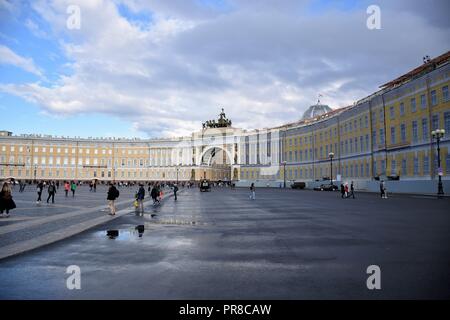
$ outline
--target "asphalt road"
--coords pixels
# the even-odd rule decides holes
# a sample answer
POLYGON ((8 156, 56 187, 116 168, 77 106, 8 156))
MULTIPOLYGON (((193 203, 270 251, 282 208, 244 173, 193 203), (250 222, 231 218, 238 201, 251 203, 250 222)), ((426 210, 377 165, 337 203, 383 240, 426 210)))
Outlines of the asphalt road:
POLYGON ((162 207, 152 208, 143 216, 129 214, 111 222, 68 239, 19 256, 0 261, 0 299, 113 299, 117 298, 130 299, 383 299, 450 298, 450 199, 439 200, 420 196, 394 196, 388 199, 380 199, 376 194, 357 194, 357 199, 341 199, 337 193, 278 189, 258 189, 255 202, 249 199, 247 189, 218 189, 208 193, 200 193, 197 189, 185 190, 176 202, 170 199, 162 207), (66 267, 77 264, 81 270, 81 290, 66 289, 66 267), (381 270, 381 290, 368 290, 366 284, 368 276, 366 270, 369 265, 378 265, 381 270), (119 238, 109 239, 106 235, 107 229, 119 229, 119 238), (134 229, 138 224, 145 224, 145 232, 141 238, 134 229))

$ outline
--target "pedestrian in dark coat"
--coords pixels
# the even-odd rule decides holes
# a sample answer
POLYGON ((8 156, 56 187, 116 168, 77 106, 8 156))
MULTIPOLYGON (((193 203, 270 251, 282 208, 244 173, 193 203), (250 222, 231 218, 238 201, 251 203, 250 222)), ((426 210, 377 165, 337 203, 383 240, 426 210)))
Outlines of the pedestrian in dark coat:
POLYGON ((158 196, 159 198, 159 194, 160 192, 158 186, 155 184, 152 189, 151 192, 151 196, 153 200, 153 204, 155 204, 159 203, 158 196))
POLYGON ((120 194, 118 190, 115 186, 115 185, 111 183, 109 188, 107 194, 108 205, 110 209, 110 211, 109 215, 115 215, 116 213, 115 201, 119 196, 120 194))
POLYGON ((341 193, 341 198, 344 198, 345 196, 345 189, 344 184, 341 183, 340 189, 341 193))
POLYGON ((57 189, 54 182, 52 181, 49 185, 48 190, 48 194, 47 203, 49 203, 50 197, 52 200, 53 205, 54 203, 54 198, 57 191, 55 190, 57 189))
POLYGON ((9 211, 17 207, 12 197, 12 191, 10 186, 9 183, 5 182, 0 192, 0 217, 3 217, 3 212, 6 211, 6 217, 9 217, 9 211))
POLYGON ((144 206, 143 204, 145 196, 145 190, 143 184, 140 184, 139 187, 138 191, 136 195, 136 199, 138 202, 138 208, 141 213, 144 213, 144 206))
POLYGON ((37 186, 37 191, 38 197, 36 202, 39 203, 43 200, 41 198, 44 186, 43 182, 41 181, 40 181, 37 186))
POLYGON ((177 193, 179 189, 177 185, 175 184, 173 188, 174 195, 174 199, 176 202, 177 198, 177 193))

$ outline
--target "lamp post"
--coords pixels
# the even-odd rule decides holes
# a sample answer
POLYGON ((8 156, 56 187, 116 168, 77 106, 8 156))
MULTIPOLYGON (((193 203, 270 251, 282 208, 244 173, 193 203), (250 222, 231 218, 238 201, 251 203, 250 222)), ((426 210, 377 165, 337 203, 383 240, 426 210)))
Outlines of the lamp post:
POLYGON ((34 183, 36 183, 37 168, 37 165, 35 165, 34 168, 34 183))
POLYGON ((437 143, 438 163, 438 194, 437 192, 438 198, 442 198, 444 194, 442 182, 442 172, 440 160, 440 140, 444 137, 445 133, 445 129, 437 129, 431 132, 433 138, 436 138, 437 143))
POLYGON ((333 177, 332 166, 334 155, 333 151, 332 153, 331 151, 328 156, 329 156, 330 160, 330 175, 331 185, 333 185, 333 177))
POLYGON ((282 162, 283 166, 283 172, 284 182, 283 187, 286 188, 286 166, 287 162, 285 161, 282 162))

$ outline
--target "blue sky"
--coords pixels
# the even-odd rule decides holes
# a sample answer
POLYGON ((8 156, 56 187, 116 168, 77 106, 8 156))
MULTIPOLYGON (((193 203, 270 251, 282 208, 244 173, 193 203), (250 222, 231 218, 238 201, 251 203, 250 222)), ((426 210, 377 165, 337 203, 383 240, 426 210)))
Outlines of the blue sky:
POLYGON ((447 1, 435 1, 431 9, 423 9, 424 1, 379 1, 382 12, 383 30, 369 32, 365 26, 367 1, 286 0, 253 2, 232 0, 150 1, 127 0, 67 1, 18 1, 0 0, 0 110, 2 114, 0 130, 9 130, 17 134, 34 133, 75 136, 153 137, 183 135, 200 128, 202 121, 215 117, 223 106, 236 126, 247 128, 267 127, 300 118, 302 113, 322 93, 324 102, 333 108, 345 106, 375 91, 379 85, 418 65, 425 54, 433 56, 448 51, 449 26, 442 14, 448 7, 447 1), (66 26, 68 4, 77 4, 81 11, 81 30, 68 30, 66 26))

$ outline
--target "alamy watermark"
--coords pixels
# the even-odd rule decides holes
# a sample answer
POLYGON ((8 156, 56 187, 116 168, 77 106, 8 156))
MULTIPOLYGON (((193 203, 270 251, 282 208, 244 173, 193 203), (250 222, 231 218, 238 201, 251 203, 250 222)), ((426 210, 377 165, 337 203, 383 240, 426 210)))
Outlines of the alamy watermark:
POLYGON ((366 11, 369 16, 366 21, 366 25, 369 30, 377 30, 381 29, 381 10, 379 6, 377 5, 370 5, 367 9, 366 11))
POLYGON ((66 23, 66 27, 70 30, 75 30, 73 29, 79 30, 81 27, 81 10, 79 6, 77 5, 69 5, 66 10, 66 12, 69 16, 67 18, 66 23))
POLYGON ((80 290, 81 288, 81 270, 79 266, 75 265, 69 265, 66 270, 66 274, 70 274, 70 275, 66 280, 66 285, 67 289, 72 290, 77 289, 75 290, 80 290))
POLYGON ((381 270, 379 266, 377 265, 371 265, 367 267, 366 273, 370 275, 367 279, 366 284, 368 289, 371 290, 380 290, 381 288, 381 270))

